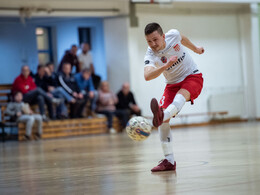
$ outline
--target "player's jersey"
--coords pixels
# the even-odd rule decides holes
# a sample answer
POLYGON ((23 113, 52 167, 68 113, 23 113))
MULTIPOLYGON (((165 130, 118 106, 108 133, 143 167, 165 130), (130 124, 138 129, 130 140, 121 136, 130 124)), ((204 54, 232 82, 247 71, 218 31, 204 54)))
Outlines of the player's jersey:
POLYGON ((177 56, 179 60, 170 67, 163 72, 163 74, 165 78, 167 84, 173 84, 178 83, 182 81, 189 75, 196 73, 200 73, 197 68, 197 66, 189 54, 185 51, 184 47, 181 43, 181 36, 178 30, 174 29, 172 29, 165 34, 165 37, 166 47, 158 52, 153 52, 153 50, 149 47, 148 47, 144 60, 145 66, 149 66, 158 67, 162 66, 166 63, 167 63, 170 57, 173 56, 177 56))

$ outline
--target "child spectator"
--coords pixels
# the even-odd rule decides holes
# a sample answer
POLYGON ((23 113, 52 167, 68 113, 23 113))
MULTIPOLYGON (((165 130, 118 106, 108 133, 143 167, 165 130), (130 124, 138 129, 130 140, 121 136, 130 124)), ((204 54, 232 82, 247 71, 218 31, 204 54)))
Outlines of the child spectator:
POLYGON ((26 133, 23 137, 27 140, 31 140, 32 127, 33 127, 35 121, 37 123, 37 127, 38 131, 35 135, 36 138, 39 139, 41 138, 42 132, 42 119, 41 115, 37 114, 33 114, 32 110, 30 108, 29 104, 25 103, 22 101, 23 97, 23 94, 20 92, 16 92, 14 95, 14 102, 12 102, 8 103, 5 113, 10 116, 15 121, 19 122, 26 123, 26 133))

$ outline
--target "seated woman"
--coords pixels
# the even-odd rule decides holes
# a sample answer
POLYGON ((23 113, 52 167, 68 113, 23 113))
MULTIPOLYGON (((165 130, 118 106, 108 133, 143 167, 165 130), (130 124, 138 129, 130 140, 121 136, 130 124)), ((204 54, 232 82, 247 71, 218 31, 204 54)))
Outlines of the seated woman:
POLYGON ((106 115, 106 116, 108 120, 108 128, 110 133, 116 133, 115 129, 112 128, 112 126, 113 116, 117 116, 120 120, 123 127, 125 128, 128 121, 128 114, 126 111, 122 110, 116 110, 116 105, 118 101, 118 99, 116 95, 110 91, 109 84, 107 81, 103 81, 101 84, 99 92, 99 96, 97 106, 97 111, 98 113, 106 115))
POLYGON ((36 139, 40 139, 41 138, 42 130, 42 116, 38 114, 33 114, 32 110, 30 109, 29 104, 25 103, 22 101, 23 97, 23 94, 20 92, 16 92, 14 95, 14 102, 12 102, 8 103, 5 113, 11 117, 14 120, 18 122, 21 122, 26 123, 26 133, 24 136, 24 137, 26 140, 30 140, 31 138, 32 128, 35 122, 37 123, 37 127, 38 131, 35 135, 36 139))

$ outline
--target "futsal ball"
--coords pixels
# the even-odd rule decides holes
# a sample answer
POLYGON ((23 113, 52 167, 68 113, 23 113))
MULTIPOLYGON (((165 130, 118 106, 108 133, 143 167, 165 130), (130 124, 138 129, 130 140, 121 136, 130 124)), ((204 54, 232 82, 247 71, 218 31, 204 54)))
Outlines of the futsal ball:
POLYGON ((142 141, 148 138, 151 133, 151 129, 152 129, 151 125, 150 125, 148 120, 146 118, 139 116, 135 116, 137 117, 132 117, 128 122, 127 126, 126 127, 126 131, 129 137, 133 140, 138 141, 142 141))

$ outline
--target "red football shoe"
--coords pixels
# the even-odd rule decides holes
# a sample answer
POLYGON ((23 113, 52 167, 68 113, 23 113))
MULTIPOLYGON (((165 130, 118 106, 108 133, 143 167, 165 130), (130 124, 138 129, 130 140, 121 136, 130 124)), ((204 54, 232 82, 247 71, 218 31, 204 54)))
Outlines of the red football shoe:
POLYGON ((167 171, 175 171, 176 169, 176 163, 174 160, 174 165, 171 163, 166 159, 165 159, 161 161, 160 161, 159 165, 158 165, 152 169, 151 170, 152 172, 167 171))
POLYGON ((158 103, 156 99, 154 97, 151 101, 150 105, 151 109, 152 112, 154 116, 153 117, 153 124, 155 127, 159 127, 163 122, 164 113, 163 112, 162 108, 160 108, 158 103))

